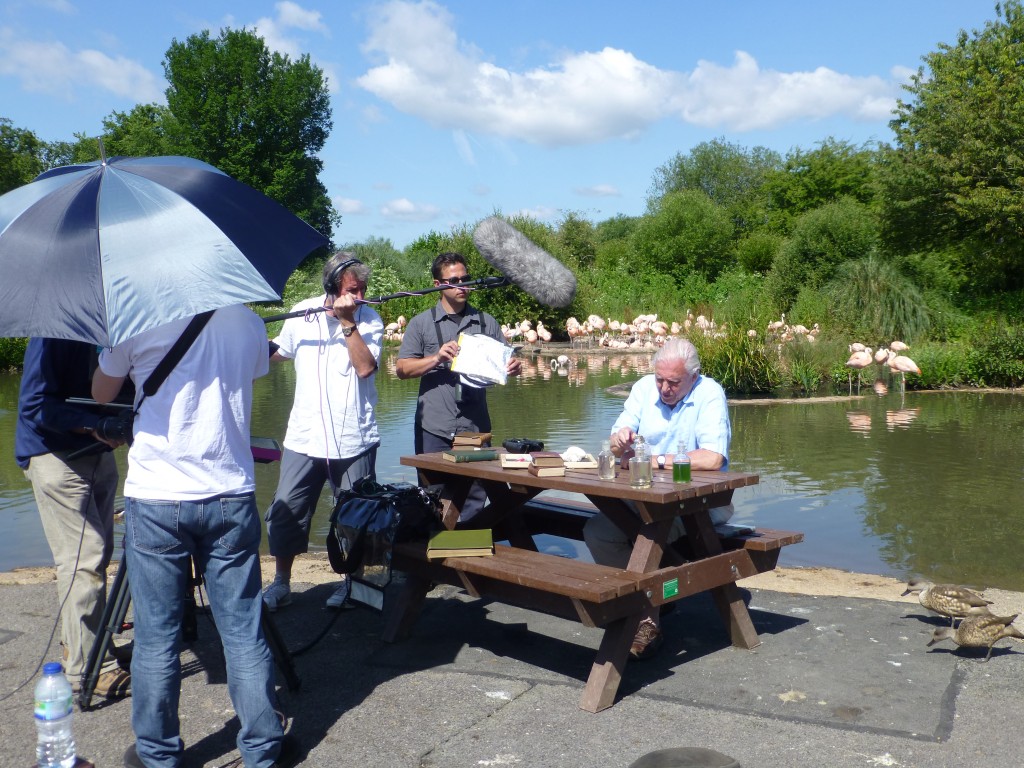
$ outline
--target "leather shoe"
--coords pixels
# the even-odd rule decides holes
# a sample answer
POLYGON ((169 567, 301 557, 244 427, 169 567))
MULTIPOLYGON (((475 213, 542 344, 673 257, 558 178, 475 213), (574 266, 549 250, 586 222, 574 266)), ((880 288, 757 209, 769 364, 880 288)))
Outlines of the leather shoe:
POLYGON ((99 675, 93 694, 110 700, 119 700, 131 696, 131 674, 122 669, 116 668, 99 675))
POLYGON ((640 624, 630 649, 630 656, 637 660, 644 660, 653 657, 660 648, 663 642, 663 636, 661 630, 650 618, 643 620, 640 624))

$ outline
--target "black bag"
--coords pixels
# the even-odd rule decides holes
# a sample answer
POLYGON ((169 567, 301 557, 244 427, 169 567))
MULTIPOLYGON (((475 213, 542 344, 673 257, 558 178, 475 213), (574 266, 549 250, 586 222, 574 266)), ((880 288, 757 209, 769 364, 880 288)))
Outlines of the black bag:
POLYGON ((392 543, 427 537, 441 527, 437 497, 425 489, 406 483, 387 485, 378 484, 366 477, 355 482, 351 490, 341 491, 330 519, 330 527, 327 538, 327 552, 332 569, 339 574, 350 574, 364 566, 382 566, 390 570, 392 543))

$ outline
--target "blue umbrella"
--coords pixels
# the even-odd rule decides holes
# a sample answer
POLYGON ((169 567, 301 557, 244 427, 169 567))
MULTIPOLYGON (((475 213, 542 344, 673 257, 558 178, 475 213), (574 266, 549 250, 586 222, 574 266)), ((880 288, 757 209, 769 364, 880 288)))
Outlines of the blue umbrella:
POLYGON ((57 168, 41 174, 32 182, 0 197, 0 337, 36 336, 80 340, 111 347, 145 330, 197 313, 237 303, 278 299, 288 277, 303 258, 329 240, 275 201, 203 162, 187 157, 116 158, 57 168))

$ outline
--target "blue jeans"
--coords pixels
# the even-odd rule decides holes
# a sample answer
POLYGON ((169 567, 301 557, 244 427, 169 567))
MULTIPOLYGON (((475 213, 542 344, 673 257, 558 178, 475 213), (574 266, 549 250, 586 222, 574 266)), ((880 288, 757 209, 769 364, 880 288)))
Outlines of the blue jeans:
POLYGON ((184 758, 178 713, 180 686, 180 631, 193 560, 203 579, 224 652, 229 693, 241 725, 236 743, 247 768, 269 768, 278 756, 284 728, 275 709, 272 657, 260 625, 262 607, 260 567, 258 553, 261 534, 260 520, 253 494, 190 501, 162 501, 126 498, 126 563, 135 623, 132 665, 132 721, 138 755, 148 768, 177 768, 184 758))

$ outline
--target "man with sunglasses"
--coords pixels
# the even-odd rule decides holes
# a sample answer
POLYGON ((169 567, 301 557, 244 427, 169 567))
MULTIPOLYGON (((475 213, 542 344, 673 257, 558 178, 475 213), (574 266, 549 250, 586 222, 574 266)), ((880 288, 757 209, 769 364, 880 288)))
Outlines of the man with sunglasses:
MULTIPOLYGON (((507 343, 495 318, 470 306, 468 302, 469 288, 464 285, 471 280, 463 255, 455 252, 445 252, 436 257, 431 268, 434 286, 445 286, 436 305, 412 318, 406 329, 397 359, 397 375, 399 379, 421 378, 415 422, 415 450, 417 454, 443 451, 452 447, 455 434, 467 431, 490 432, 491 428, 485 389, 451 371, 450 366, 459 349, 457 341, 460 334, 484 334, 502 343, 507 343)), ((469 520, 479 512, 487 498, 479 484, 473 483, 460 515, 460 523, 469 520)), ((521 370, 521 361, 513 355, 507 364, 507 375, 518 376, 521 370)))

